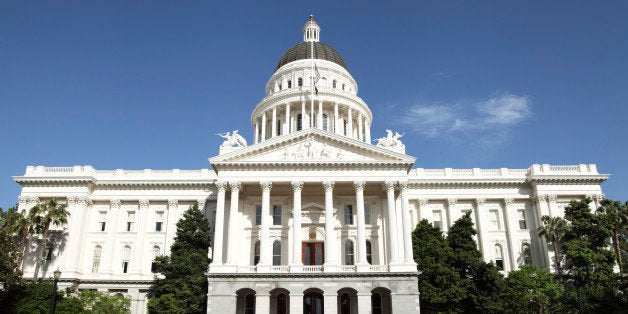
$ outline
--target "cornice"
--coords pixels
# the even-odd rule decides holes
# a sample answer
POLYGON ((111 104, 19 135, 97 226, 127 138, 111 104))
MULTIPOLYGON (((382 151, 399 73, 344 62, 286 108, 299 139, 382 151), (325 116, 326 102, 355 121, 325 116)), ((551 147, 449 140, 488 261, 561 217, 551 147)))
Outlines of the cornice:
POLYGON ((322 273, 303 272, 305 273, 205 273, 210 278, 222 278, 226 279, 233 278, 244 279, 248 278, 252 280, 266 278, 270 279, 279 278, 301 279, 318 278, 379 278, 386 277, 390 278, 409 277, 416 277, 420 274, 416 272, 403 273, 399 272, 363 272, 365 273, 355 272, 322 273))

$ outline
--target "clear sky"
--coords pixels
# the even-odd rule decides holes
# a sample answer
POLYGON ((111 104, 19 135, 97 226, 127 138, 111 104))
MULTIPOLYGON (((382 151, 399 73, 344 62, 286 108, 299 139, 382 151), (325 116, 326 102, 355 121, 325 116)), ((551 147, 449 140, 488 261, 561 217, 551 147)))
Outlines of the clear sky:
POLYGON ((20 189, 11 176, 23 174, 27 165, 63 166, 91 165, 98 169, 197 169, 210 167, 206 158, 217 155, 221 138, 213 134, 237 129, 251 142, 250 112, 264 95, 264 87, 282 53, 302 40, 301 28, 312 13, 321 27, 321 40, 339 51, 359 85, 359 93, 374 113, 373 138, 383 137, 386 127, 403 133, 408 154, 418 157, 414 167, 433 168, 527 168, 534 163, 567 164, 596 163, 600 172, 612 175, 602 188, 609 199, 628 200, 628 139, 628 2, 620 1, 268 1, 0 1, 0 208, 15 205, 20 189))

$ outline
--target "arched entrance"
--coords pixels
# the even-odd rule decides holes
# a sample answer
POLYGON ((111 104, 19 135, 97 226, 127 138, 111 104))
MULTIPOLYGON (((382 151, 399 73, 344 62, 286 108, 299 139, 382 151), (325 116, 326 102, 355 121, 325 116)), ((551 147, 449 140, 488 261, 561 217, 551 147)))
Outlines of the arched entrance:
POLYGON ((255 314, 256 293, 254 290, 245 288, 240 290, 236 291, 237 302, 236 307, 236 313, 241 314, 239 313, 246 314, 255 314))
POLYGON ((391 291, 385 288, 380 287, 372 290, 371 301, 371 306, 372 314, 388 314, 392 313, 391 295, 391 291))
POLYGON ((358 313, 357 295, 357 291, 351 288, 343 288, 338 291, 337 301, 338 303, 338 314, 354 314, 358 313))
POLYGON ((289 314, 289 290, 278 288, 271 291, 270 294, 271 299, 270 300, 270 313, 283 314, 289 314))
POLYGON ((303 299, 303 314, 324 314, 324 299, 322 291, 316 289, 306 290, 303 299))

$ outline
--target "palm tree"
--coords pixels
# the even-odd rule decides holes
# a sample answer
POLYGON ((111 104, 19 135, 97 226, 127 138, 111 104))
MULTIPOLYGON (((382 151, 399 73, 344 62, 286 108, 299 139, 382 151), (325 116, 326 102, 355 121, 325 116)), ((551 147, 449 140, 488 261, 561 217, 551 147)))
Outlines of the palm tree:
POLYGON ((552 243, 554 252, 555 266, 557 271, 560 272, 560 258, 559 251, 558 242, 564 234, 567 229, 567 222, 563 218, 559 217, 551 217, 546 215, 541 217, 542 224, 537 230, 538 236, 543 236, 550 239, 552 243))
POLYGON ((37 233, 41 233, 42 235, 40 242, 40 247, 39 256, 36 260, 36 265, 33 279, 37 280, 40 267, 44 256, 50 225, 58 226, 66 224, 70 214, 67 210, 67 204, 59 204, 55 197, 47 202, 38 204, 31 208, 29 216, 32 217, 33 221, 37 227, 36 226, 37 233))
POLYGON ((16 207, 13 207, 2 213, 2 218, 0 218, 0 229, 11 235, 20 235, 20 239, 18 251, 17 259, 16 263, 18 268, 21 268, 23 256, 25 255, 25 247, 28 235, 34 232, 32 221, 23 215, 23 213, 19 213, 16 207))
POLYGON ((604 215, 609 225, 612 235, 612 244, 616 255, 620 270, 620 274, 624 272, 620 244, 620 235, 626 228, 628 224, 628 202, 621 204, 621 202, 612 200, 604 199, 601 202, 597 212, 604 215))

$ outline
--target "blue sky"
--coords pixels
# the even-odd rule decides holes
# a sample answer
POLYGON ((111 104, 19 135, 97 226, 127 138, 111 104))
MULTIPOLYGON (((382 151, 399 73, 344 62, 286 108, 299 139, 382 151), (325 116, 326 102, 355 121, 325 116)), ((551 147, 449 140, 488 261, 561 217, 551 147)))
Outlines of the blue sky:
POLYGON ((600 172, 612 174, 602 188, 609 199, 628 200, 627 140, 628 94, 628 4, 623 1, 377 1, 321 2, 199 1, 0 1, 0 202, 0 207, 7 208, 16 203, 20 188, 10 177, 23 174, 27 165, 65 166, 91 165, 98 169, 196 169, 209 167, 207 158, 216 155, 222 139, 213 134, 237 129, 251 142, 250 112, 264 95, 264 87, 282 53, 302 40, 301 28, 312 13, 322 29, 321 40, 339 50, 359 86, 359 94, 373 110, 373 138, 383 136, 386 127, 403 132, 408 154, 418 157, 414 167, 435 168, 526 168, 535 163, 565 164, 596 163, 600 172))

